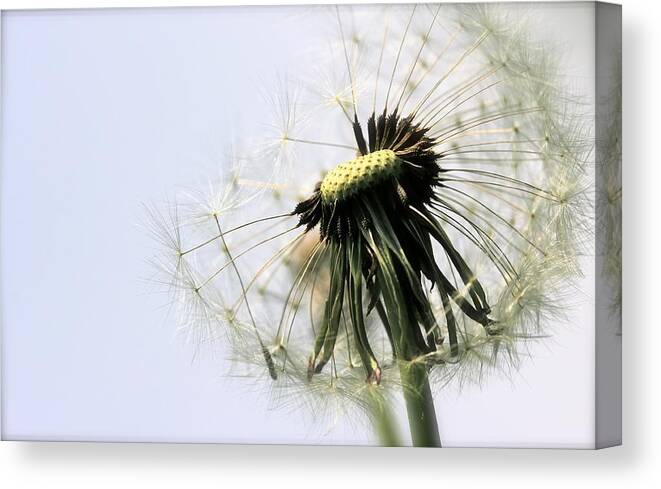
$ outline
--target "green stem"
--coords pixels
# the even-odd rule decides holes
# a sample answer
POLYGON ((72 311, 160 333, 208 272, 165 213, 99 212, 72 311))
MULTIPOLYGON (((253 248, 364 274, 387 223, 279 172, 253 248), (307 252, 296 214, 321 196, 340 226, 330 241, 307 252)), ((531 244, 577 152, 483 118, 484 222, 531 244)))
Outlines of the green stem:
POLYGON ((387 400, 376 396, 372 395, 369 400, 370 418, 371 416, 372 426, 381 446, 390 447, 397 447, 404 446, 399 435, 399 431, 397 427, 396 419, 387 400))
POLYGON ((441 447, 441 443, 433 400, 428 378, 426 366, 422 364, 410 363, 400 363, 400 374, 407 411, 413 446, 420 447, 441 447))

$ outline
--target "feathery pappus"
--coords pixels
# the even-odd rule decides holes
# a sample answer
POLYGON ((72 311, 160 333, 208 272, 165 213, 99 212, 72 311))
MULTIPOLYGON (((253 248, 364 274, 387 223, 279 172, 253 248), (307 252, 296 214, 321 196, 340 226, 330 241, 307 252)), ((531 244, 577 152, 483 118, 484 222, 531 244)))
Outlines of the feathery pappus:
POLYGON ((314 59, 307 73, 294 73, 296 81, 266 93, 275 115, 267 137, 240 157, 221 188, 186 197, 167 212, 154 211, 154 230, 168 250, 161 261, 179 308, 180 323, 199 340, 209 340, 226 331, 236 363, 270 376, 280 401, 295 402, 291 389, 304 390, 333 408, 387 402, 389 388, 403 391, 414 445, 441 446, 432 397, 435 386, 452 381, 480 380, 486 370, 515 368, 524 343, 543 337, 564 316, 561 301, 580 272, 576 258, 588 232, 585 172, 591 152, 590 135, 584 127, 580 101, 565 89, 553 46, 534 38, 525 16, 494 5, 363 6, 324 8, 331 41, 319 49, 302 49, 301 55, 314 59))

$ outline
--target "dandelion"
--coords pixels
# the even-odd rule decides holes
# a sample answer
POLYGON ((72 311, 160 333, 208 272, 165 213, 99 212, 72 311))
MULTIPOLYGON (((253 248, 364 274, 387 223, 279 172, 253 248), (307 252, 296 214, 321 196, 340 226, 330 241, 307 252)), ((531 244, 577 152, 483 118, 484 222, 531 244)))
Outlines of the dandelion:
MULTIPOLYGON (((199 210, 165 225, 171 248, 169 275, 182 303, 182 321, 211 336, 223 324, 238 365, 251 365, 271 378, 279 401, 296 402, 291 389, 304 390, 340 417, 355 403, 372 413, 387 405, 392 391, 403 392, 412 439, 415 446, 441 446, 433 400, 433 389, 454 380, 479 381, 490 368, 516 368, 522 344, 546 336, 546 328, 562 320, 564 297, 578 271, 575 257, 584 240, 585 193, 584 172, 588 154, 587 133, 581 128, 578 103, 561 88, 560 72, 549 47, 533 39, 521 15, 488 6, 425 6, 336 8, 329 17, 340 37, 331 47, 331 75, 300 82, 312 101, 293 107, 300 97, 276 96, 281 131, 260 148, 260 157, 272 158, 279 170, 249 179, 277 192, 277 199, 255 198, 228 206, 192 205, 199 210), (292 191, 291 180, 304 184, 321 168, 325 170, 306 196, 292 191), (279 163, 286 158, 295 174, 283 178, 279 163), (288 193, 298 201, 287 203, 288 193)), ((245 178, 239 169, 221 194, 229 202, 245 178)))
POLYGON ((602 124, 597 131, 601 134, 597 143, 597 161, 601 164, 597 165, 598 193, 597 197, 598 235, 598 244, 602 262, 600 272, 605 279, 605 284, 611 289, 610 312, 617 324, 617 333, 621 334, 622 285, 622 142, 622 116, 621 53, 619 52, 612 57, 618 61, 613 66, 611 75, 608 80, 608 92, 599 100, 600 120, 602 124))

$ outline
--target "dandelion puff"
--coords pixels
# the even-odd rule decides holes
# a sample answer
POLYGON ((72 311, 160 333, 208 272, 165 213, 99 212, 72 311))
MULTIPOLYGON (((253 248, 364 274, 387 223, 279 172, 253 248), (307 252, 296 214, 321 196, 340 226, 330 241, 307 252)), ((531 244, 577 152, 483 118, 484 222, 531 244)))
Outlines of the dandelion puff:
MULTIPOLYGON (((481 382, 491 370, 511 374, 528 354, 526 344, 546 337, 551 327, 562 322, 573 281, 580 273, 576 258, 589 238, 586 167, 590 157, 590 134, 583 127, 579 101, 563 88, 560 66, 550 47, 535 40, 524 17, 493 6, 426 6, 333 8, 338 41, 332 42, 328 61, 332 84, 317 73, 320 90, 305 90, 307 113, 304 131, 292 123, 295 108, 289 95, 272 95, 282 115, 277 144, 286 142, 288 163, 295 171, 289 180, 319 179, 311 192, 287 206, 281 194, 263 193, 248 206, 219 206, 222 212, 207 210, 191 221, 195 227, 216 229, 205 239, 196 229, 184 228, 198 240, 186 260, 182 311, 194 321, 229 325, 234 363, 258 378, 272 378, 271 399, 285 408, 307 403, 316 416, 342 417, 356 406, 369 415, 370 407, 384 405, 393 391, 404 394, 412 440, 416 446, 441 446, 432 392, 451 382, 481 382), (244 223, 231 224, 239 214, 244 223)), ((271 156, 274 168, 282 165, 281 146, 271 156)), ((242 187, 236 185, 223 192, 223 203, 242 187)))

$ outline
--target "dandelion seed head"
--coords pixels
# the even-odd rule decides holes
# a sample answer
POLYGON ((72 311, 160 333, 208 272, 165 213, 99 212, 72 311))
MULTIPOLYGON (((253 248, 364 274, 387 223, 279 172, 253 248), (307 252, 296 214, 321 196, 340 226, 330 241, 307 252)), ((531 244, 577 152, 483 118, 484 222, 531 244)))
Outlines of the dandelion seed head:
MULTIPOLYGON (((305 89, 268 92, 276 115, 263 144, 255 144, 257 160, 272 162, 269 170, 255 176, 248 164, 237 167, 230 186, 208 198, 192 198, 184 222, 159 224, 160 243, 178 250, 171 272, 180 298, 182 320, 212 338, 216 329, 230 327, 230 351, 236 365, 259 379, 278 376, 271 388, 273 400, 284 405, 309 404, 338 412, 389 397, 390 388, 407 388, 401 377, 423 364, 440 386, 484 381, 490 372, 515 372, 530 343, 541 339, 562 321, 574 279, 580 275, 576 256, 589 242, 589 197, 585 182, 591 142, 576 98, 565 90, 554 49, 534 39, 524 17, 494 6, 475 5, 456 7, 427 5, 416 7, 355 7, 328 11, 338 37, 314 55, 315 65, 327 64, 295 84, 305 89), (257 180, 263 192, 252 192, 248 207, 235 197, 257 180)), ((615 187, 607 198, 618 198, 615 187)))

